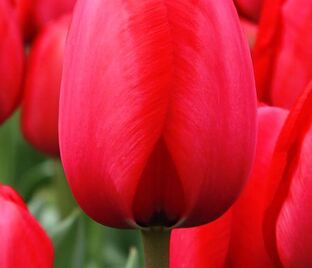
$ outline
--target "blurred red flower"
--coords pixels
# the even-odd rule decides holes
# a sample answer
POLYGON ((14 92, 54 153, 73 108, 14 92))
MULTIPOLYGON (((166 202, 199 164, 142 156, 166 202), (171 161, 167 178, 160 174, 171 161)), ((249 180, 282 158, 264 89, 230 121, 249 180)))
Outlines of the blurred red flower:
POLYGON ((47 25, 35 40, 31 48, 30 54, 28 59, 24 93, 22 103, 22 109, 21 122, 23 134, 28 141, 38 149, 53 156, 59 156, 58 131, 58 121, 59 99, 65 43, 71 16, 67 15, 47 25))
POLYGON ((1 38, 0 47, 0 124, 13 113, 19 102, 22 84, 24 58, 22 42, 19 30, 13 15, 12 9, 11 9, 6 1, 0 1, 0 40, 1 38))
POLYGON ((24 268, 28 267, 53 268, 53 248, 50 240, 44 231, 34 218, 29 212, 26 206, 21 198, 11 187, 2 185, 0 183, 0 266, 2 268, 24 268))

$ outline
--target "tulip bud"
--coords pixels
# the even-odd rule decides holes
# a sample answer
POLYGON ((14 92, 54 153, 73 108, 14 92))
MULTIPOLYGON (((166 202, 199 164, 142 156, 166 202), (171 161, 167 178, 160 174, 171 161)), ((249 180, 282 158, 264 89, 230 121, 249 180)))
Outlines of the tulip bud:
POLYGON ((98 1, 79 1, 76 6, 65 52, 64 68, 60 104, 60 141, 62 161, 72 190, 78 202, 88 215, 100 223, 114 227, 161 226, 174 227, 199 225, 214 220, 226 211, 239 194, 248 176, 253 159, 255 140, 255 90, 247 42, 243 37, 233 3, 227 0, 173 1, 145 0, 139 1, 121 0, 98 1))
POLYGON ((31 144, 39 150, 51 155, 59 156, 58 133, 58 120, 59 98, 64 49, 70 17, 66 16, 50 24, 39 34, 31 48, 25 82, 25 89, 22 104, 22 130, 25 137, 31 144))
POLYGON ((18 103, 20 95, 23 72, 23 48, 21 39, 17 25, 13 15, 13 11, 12 10, 6 1, 0 1, 0 40, 1 38, 0 47, 0 124, 13 113, 18 103))
POLYGON ((23 268, 28 267, 53 268, 53 248, 50 240, 44 231, 34 218, 29 212, 21 197, 11 188, 0 184, 0 266, 2 268, 23 268))

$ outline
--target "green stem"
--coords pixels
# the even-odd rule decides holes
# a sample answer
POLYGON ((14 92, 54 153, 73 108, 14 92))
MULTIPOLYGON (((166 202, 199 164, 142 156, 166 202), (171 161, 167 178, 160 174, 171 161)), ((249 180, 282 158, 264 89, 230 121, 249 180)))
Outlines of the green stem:
POLYGON ((170 231, 159 228, 154 228, 150 230, 143 230, 141 231, 144 249, 145 264, 145 268, 169 268, 169 247, 170 235, 170 231))

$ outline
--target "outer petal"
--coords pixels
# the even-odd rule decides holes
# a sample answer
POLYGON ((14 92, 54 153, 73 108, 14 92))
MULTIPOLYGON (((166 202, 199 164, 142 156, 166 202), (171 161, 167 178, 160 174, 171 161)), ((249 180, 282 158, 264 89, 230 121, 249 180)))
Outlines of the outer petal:
POLYGON ((272 193, 275 193, 273 200, 266 213, 266 220, 265 231, 267 248, 276 264, 282 267, 310 267, 312 264, 312 259, 311 255, 312 245, 311 227, 312 221, 311 204, 312 200, 311 167, 311 147, 312 131, 311 127, 312 119, 311 115, 312 99, 312 84, 311 82, 292 110, 279 139, 274 155, 271 173, 271 177, 274 188, 272 188, 272 193))
POLYGON ((229 255, 229 263, 231 263, 231 267, 252 267, 257 268, 270 267, 274 267, 265 248, 262 229, 264 217, 264 213, 267 206, 266 196, 268 184, 268 170, 270 166, 276 142, 287 115, 286 111, 282 109, 273 107, 263 107, 258 109, 258 116, 259 120, 258 135, 255 164, 253 168, 252 175, 246 187, 238 200, 231 209, 233 214, 231 240, 229 255))
POLYGON ((1 38, 0 47, 0 123, 1 123, 12 114, 18 103, 20 95, 23 72, 23 60, 24 60, 22 43, 17 25, 13 15, 13 12, 6 1, 0 1, 0 40, 1 38))
POLYGON ((312 77, 312 53, 310 48, 312 45, 312 39, 309 33, 312 26, 312 2, 308 0, 292 0, 288 1, 282 0, 269 0, 265 1, 263 14, 259 28, 258 37, 253 54, 258 94, 261 100, 265 101, 280 107, 291 108, 297 98, 312 77))
POLYGON ((59 98, 63 60, 65 46, 65 42, 69 25, 70 16, 66 16, 50 24, 44 30, 38 37, 32 47, 29 58, 25 82, 25 88, 22 105, 22 128, 25 138, 38 149, 49 154, 57 156, 59 154, 58 135, 58 120, 59 98))
POLYGON ((90 6, 87 1, 78 1, 67 46, 61 96, 60 133, 62 158, 71 187, 79 203, 88 214, 99 222, 114 226, 123 227, 131 226, 130 220, 145 224, 159 221, 162 225, 162 212, 170 223, 189 216, 194 221, 188 221, 187 226, 206 222, 220 215, 236 197, 245 181, 252 161, 255 131, 255 97, 247 46, 242 37, 233 4, 227 1, 174 1, 146 0, 142 1, 110 0, 102 1, 96 0, 90 6), (208 206, 201 203, 207 197, 208 206))
POLYGON ((172 268, 179 267, 191 268, 196 267, 202 268, 233 267, 257 267, 261 268, 266 267, 274 267, 266 251, 262 231, 262 227, 265 209, 267 204, 265 199, 268 181, 267 174, 276 141, 287 114, 287 112, 279 108, 267 107, 258 108, 258 137, 255 163, 251 177, 245 189, 233 207, 215 222, 199 227, 188 229, 178 229, 173 232, 171 239, 171 248, 170 255, 172 268))
POLYGON ((172 89, 164 136, 184 189, 186 208, 183 226, 193 226, 203 224, 213 220, 223 214, 236 199, 249 175, 254 153, 256 125, 256 114, 255 91, 248 47, 241 31, 239 21, 232 3, 228 1, 211 1, 198 1, 195 7, 191 1, 176 1, 169 5, 168 13, 172 18, 171 33, 174 39, 175 63, 172 84, 172 89), (188 9, 190 13, 183 13, 188 9), (184 23, 189 20, 193 23, 184 23))
POLYGON ((89 1, 78 1, 68 39, 65 59, 60 106, 60 140, 62 159, 69 182, 74 194, 82 208, 92 217, 100 222, 117 227, 130 226, 129 221, 133 220, 131 209, 135 191, 144 168, 161 132, 168 102, 168 93, 172 60, 166 8, 162 1, 111 1, 95 0, 91 6, 89 1))
POLYGON ((170 268, 220 268, 225 267, 229 248, 231 229, 232 214, 230 210, 228 212, 214 222, 207 224, 203 226, 184 229, 174 229, 171 235, 170 246, 170 268))
POLYGON ((44 268, 53 268, 53 248, 51 242, 45 233, 27 209, 21 198, 10 188, 6 186, 0 185, 0 238, 0 267, 5 268, 22 268, 26 267, 33 268, 37 267, 44 268))

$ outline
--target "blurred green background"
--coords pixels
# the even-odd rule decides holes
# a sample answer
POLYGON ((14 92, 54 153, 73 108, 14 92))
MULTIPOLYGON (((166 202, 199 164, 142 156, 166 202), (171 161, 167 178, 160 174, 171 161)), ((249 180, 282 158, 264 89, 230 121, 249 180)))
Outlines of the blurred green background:
POLYGON ((11 185, 24 199, 33 215, 38 219, 53 241, 55 252, 54 268, 122 268, 143 267, 142 246, 138 230, 119 230, 105 227, 96 223, 87 217, 80 209, 74 200, 66 182, 60 160, 51 158, 33 149, 24 139, 20 131, 19 122, 19 112, 17 112, 0 127, 0 181, 4 184, 11 185))

